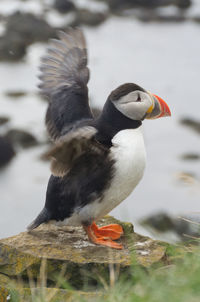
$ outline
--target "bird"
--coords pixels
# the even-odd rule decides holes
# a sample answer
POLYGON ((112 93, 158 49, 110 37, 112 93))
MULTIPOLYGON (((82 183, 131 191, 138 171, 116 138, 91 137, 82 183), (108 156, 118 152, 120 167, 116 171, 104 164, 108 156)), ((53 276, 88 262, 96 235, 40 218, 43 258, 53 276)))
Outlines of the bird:
POLYGON ((51 175, 48 182, 44 207, 37 217, 28 227, 29 232, 43 223, 53 222, 59 225, 82 226, 87 234, 89 241, 95 244, 120 250, 125 247, 117 241, 123 234, 123 227, 118 224, 112 224, 100 227, 95 223, 106 215, 128 197, 140 181, 144 172, 146 161, 146 155, 142 130, 142 124, 145 119, 154 119, 171 115, 169 107, 163 99, 132 82, 120 85, 110 93, 99 115, 94 117, 89 104, 88 88, 89 74, 86 40, 82 30, 78 28, 71 28, 66 31, 59 31, 57 39, 50 40, 46 53, 41 59, 39 88, 49 101, 45 119, 48 132, 53 142, 52 146, 46 151, 45 156, 51 159, 51 175))

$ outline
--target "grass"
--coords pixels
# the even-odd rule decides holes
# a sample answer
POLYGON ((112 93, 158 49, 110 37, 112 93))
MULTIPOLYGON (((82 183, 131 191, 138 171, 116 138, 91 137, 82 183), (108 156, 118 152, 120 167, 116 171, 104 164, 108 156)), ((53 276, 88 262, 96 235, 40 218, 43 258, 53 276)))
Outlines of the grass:
POLYGON ((168 265, 164 267, 152 268, 147 271, 143 270, 140 268, 133 268, 131 276, 129 280, 119 280, 109 292, 108 296, 103 300, 97 301, 118 302, 133 302, 160 302, 164 301, 177 302, 200 302, 200 250, 197 251, 192 253, 187 253, 181 261, 179 258, 175 260, 173 265, 168 265))
MULTIPOLYGON (((29 284, 33 287, 36 287, 36 292, 32 291, 32 296, 30 301, 37 302, 72 301, 79 301, 84 302, 88 301, 103 302, 163 302, 167 301, 174 302, 200 302, 200 247, 189 248, 184 246, 184 252, 180 253, 180 249, 169 248, 168 253, 173 260, 171 264, 161 265, 157 265, 146 270, 137 264, 133 256, 133 262, 129 276, 123 275, 117 280, 118 274, 114 267, 111 267, 110 272, 110 279, 109 284, 104 283, 104 290, 102 296, 89 299, 81 295, 74 294, 67 300, 56 300, 56 292, 49 293, 45 293, 43 286, 45 286, 45 276, 44 267, 41 267, 41 270, 39 278, 40 282, 36 284, 29 284)), ((15 288, 11 293, 10 299, 7 301, 17 302, 30 300, 22 299, 15 288)), ((60 276, 59 284, 63 288, 72 291, 68 283, 60 276)))

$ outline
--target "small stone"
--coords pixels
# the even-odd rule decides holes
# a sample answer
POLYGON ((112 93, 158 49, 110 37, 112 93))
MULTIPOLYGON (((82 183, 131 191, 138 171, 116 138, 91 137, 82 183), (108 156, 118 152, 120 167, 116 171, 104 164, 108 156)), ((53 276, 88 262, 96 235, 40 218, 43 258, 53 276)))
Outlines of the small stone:
POLYGON ((0 126, 5 124, 9 122, 10 120, 10 118, 6 116, 0 116, 0 126))
POLYGON ((186 9, 190 8, 192 4, 192 0, 177 0, 176 6, 181 9, 186 9))
POLYGON ((198 215, 195 217, 191 215, 190 216, 172 217, 165 213, 158 213, 153 215, 152 215, 140 221, 140 224, 147 228, 150 227, 152 231, 155 231, 155 234, 161 233, 165 233, 170 232, 176 235, 177 239, 180 241, 185 241, 190 240, 195 237, 199 238, 200 226, 200 219, 198 215))
POLYGON ((54 5, 53 5, 55 9, 59 11, 60 13, 65 14, 69 12, 74 11, 76 8, 73 2, 69 0, 55 0, 54 5))
POLYGON ((138 17, 139 20, 143 22, 151 22, 168 23, 175 23, 182 22, 186 20, 186 17, 182 15, 167 15, 169 16, 164 15, 156 14, 158 13, 152 14, 148 14, 144 13, 146 14, 140 14, 138 17))
POLYGON ((140 221, 141 225, 145 226, 149 226, 152 227, 160 232, 164 232, 169 231, 174 229, 174 223, 172 219, 165 213, 157 213, 159 214, 152 215, 140 221))
POLYGON ((28 94, 24 91, 8 91, 6 93, 5 91, 5 95, 8 97, 13 98, 20 98, 27 95, 28 94))
POLYGON ((192 1, 190 0, 102 0, 108 4, 112 12, 117 13, 121 11, 122 10, 126 10, 134 8, 141 8, 154 9, 160 7, 164 7, 166 6, 173 5, 181 9, 186 9, 190 7, 192 3, 192 1))
POLYGON ((195 120, 191 118, 183 118, 180 120, 180 124, 188 127, 193 130, 199 134, 200 134, 200 121, 195 120))
POLYGON ((177 173, 176 176, 178 180, 184 184, 191 185, 195 184, 197 182, 197 178, 195 174, 191 172, 179 172, 181 173, 177 173))
POLYGON ((36 146, 39 144, 37 140, 33 135, 26 131, 18 129, 12 129, 7 132, 6 137, 15 145, 20 146, 24 148, 28 148, 31 147, 36 146))
POLYGON ((194 16, 192 19, 193 21, 199 24, 200 24, 200 16, 194 16))
POLYGON ((187 154, 183 154, 181 157, 182 160, 188 160, 195 161, 200 159, 200 154, 192 153, 185 153, 187 154))
POLYGON ((9 140, 8 138, 4 137, 0 137, 0 168, 1 168, 7 165, 12 159, 15 155, 15 152, 12 144, 9 140))
POLYGON ((86 25, 93 26, 97 26, 104 22, 107 18, 107 13, 99 12, 93 12, 89 10, 85 9, 81 9, 76 12, 75 20, 73 22, 72 26, 86 25))
POLYGON ((24 42, 23 38, 18 35, 16 35, 13 33, 9 33, 4 36, 0 37, 0 61, 16 61, 21 59, 26 53, 26 45, 24 42))

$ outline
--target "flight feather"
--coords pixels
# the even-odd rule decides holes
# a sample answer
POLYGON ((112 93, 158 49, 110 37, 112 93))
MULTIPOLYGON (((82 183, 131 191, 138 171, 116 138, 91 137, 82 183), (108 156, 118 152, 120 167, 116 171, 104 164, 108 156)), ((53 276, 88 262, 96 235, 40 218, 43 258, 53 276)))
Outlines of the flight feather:
POLYGON ((89 105, 87 84, 89 79, 89 70, 87 66, 87 53, 86 42, 83 34, 80 29, 71 29, 66 32, 59 31, 58 33, 59 40, 55 39, 51 40, 50 45, 47 49, 47 54, 42 59, 40 69, 41 73, 39 77, 41 82, 39 86, 42 93, 48 97, 49 101, 46 117, 46 124, 50 137, 55 140, 66 133, 71 126, 81 120, 93 118, 89 105))

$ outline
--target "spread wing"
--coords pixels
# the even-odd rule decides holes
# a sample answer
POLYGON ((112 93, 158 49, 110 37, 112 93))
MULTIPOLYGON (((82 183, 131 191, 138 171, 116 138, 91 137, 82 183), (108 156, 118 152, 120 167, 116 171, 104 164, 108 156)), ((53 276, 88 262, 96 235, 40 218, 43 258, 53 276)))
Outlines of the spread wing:
POLYGON ((41 82, 40 86, 41 92, 49 98, 49 104, 46 116, 46 123, 47 129, 52 139, 55 140, 64 134, 78 121, 93 118, 88 101, 88 90, 87 85, 89 78, 89 70, 87 66, 87 52, 85 39, 81 29, 70 29, 67 33, 61 32, 58 33, 60 40, 52 39, 47 50, 47 54, 42 58, 42 62, 40 67, 41 73, 40 78, 41 82))
POLYGON ((83 127, 72 130, 65 135, 61 137, 57 140, 52 148, 47 152, 44 157, 51 158, 51 171, 54 176, 64 177, 68 172, 72 169, 76 162, 81 160, 87 166, 88 162, 91 156, 102 157, 102 159, 108 155, 109 150, 95 140, 95 135, 97 131, 94 127, 90 126, 83 127))

